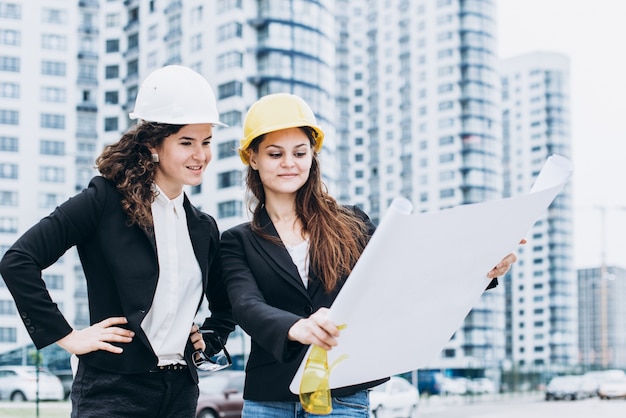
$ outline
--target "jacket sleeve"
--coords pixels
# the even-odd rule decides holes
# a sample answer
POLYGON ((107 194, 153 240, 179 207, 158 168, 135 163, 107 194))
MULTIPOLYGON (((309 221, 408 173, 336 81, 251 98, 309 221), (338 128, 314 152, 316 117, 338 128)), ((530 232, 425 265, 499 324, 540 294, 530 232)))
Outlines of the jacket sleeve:
POLYGON ((205 319, 200 329, 215 331, 212 333, 202 334, 207 346, 207 352, 217 352, 220 343, 225 345, 229 335, 235 328, 235 322, 232 315, 232 310, 226 289, 223 272, 221 258, 221 254, 218 227, 213 219, 214 227, 211 237, 211 247, 217 250, 211 255, 212 261, 208 276, 208 285, 206 288, 206 295, 209 305, 210 316, 205 319), (219 342, 214 340, 219 338, 219 342))
POLYGON ((0 272, 15 301, 20 317, 36 347, 40 349, 59 340, 71 332, 72 328, 51 298, 42 276, 42 271, 54 263, 69 249, 86 237, 96 226, 102 205, 98 198, 98 193, 106 193, 90 183, 90 187, 62 204, 51 213, 29 229, 13 244, 0 261, 0 272))
POLYGON ((287 361, 297 352, 303 347, 300 343, 295 343, 288 340, 287 336, 289 330, 293 324, 303 317, 293 313, 288 310, 275 307, 268 303, 257 283, 251 267, 244 242, 247 238, 244 232, 239 229, 234 232, 230 230, 226 231, 222 234, 222 261, 229 297, 233 307, 233 314, 236 321, 249 336, 257 343, 272 355, 274 359, 282 362, 287 361))

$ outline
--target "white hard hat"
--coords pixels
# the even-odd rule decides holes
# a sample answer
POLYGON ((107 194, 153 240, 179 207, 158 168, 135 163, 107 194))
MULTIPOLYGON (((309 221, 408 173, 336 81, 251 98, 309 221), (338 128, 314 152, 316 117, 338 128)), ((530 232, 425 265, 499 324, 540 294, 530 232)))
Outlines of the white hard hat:
POLYGON ((228 126, 219 121, 219 113, 217 109, 216 99, 212 88, 205 78, 190 68, 178 65, 169 65, 156 70, 147 76, 141 85, 136 98, 134 110, 128 115, 132 119, 141 119, 152 122, 181 125, 207 123, 219 126, 228 126))

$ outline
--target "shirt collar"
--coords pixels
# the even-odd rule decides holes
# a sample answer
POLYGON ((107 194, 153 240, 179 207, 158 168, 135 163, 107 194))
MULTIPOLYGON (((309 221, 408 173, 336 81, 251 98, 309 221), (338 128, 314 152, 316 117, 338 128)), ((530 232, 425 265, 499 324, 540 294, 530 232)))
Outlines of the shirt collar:
POLYGON ((156 183, 153 183, 153 188, 157 193, 155 200, 155 203, 161 205, 165 208, 172 206, 177 217, 180 217, 184 210, 183 204, 184 200, 184 192, 181 192, 178 196, 173 199, 169 199, 163 191, 159 187, 156 183))

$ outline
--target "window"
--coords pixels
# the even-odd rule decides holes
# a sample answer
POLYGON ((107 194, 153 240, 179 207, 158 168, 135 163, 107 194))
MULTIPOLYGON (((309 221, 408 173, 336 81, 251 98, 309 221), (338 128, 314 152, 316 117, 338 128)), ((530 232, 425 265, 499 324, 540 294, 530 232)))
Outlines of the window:
POLYGON ((242 83, 238 81, 232 81, 218 86, 218 99, 222 99, 235 96, 242 96, 242 83))
POLYGON ((46 140, 40 140, 40 154, 45 155, 65 155, 65 146, 64 142, 60 141, 46 140))
POLYGON ((0 44, 15 46, 20 46, 21 42, 21 34, 19 31, 10 29, 0 29, 0 44))
POLYGON ((19 72, 20 70, 20 61, 18 57, 0 56, 0 71, 11 72, 19 72))
POLYGON ((438 92, 441 93, 449 92, 453 90, 453 84, 451 83, 447 83, 445 84, 440 84, 438 87, 438 92))
POLYGON ((110 13, 106 15, 105 20, 105 26, 108 28, 115 27, 119 27, 120 25, 121 19, 119 13, 110 13))
POLYGON ((119 77, 119 66, 117 65, 110 65, 105 67, 105 78, 108 79, 115 79, 119 77))
POLYGON ((237 217, 242 216, 242 205, 241 201, 233 200, 229 201, 223 202, 218 203, 218 218, 237 217))
POLYGON ((242 38, 242 24, 238 22, 231 22, 220 26, 217 30, 218 37, 218 41, 223 41, 234 38, 242 38))
POLYGON ((66 75, 66 65, 64 62, 52 61, 42 61, 41 74, 43 75, 58 76, 62 77, 66 75))
POLYGON ((21 4, 12 3, 8 2, 0 2, 0 18, 14 19, 18 20, 22 18, 21 8, 21 4))
POLYGON ((66 103, 66 92, 64 88, 56 87, 49 87, 43 86, 45 87, 41 87, 40 93, 40 97, 43 102, 62 103, 66 103))
POLYGON ((139 66, 138 60, 133 60, 128 62, 127 67, 127 76, 131 77, 132 76, 138 76, 139 66))
POLYGON ((243 64, 243 55, 239 52, 235 51, 231 51, 226 53, 222 54, 217 57, 217 70, 220 71, 231 68, 241 68, 243 64))
POLYGON ((109 117, 104 119, 104 130, 107 132, 115 131, 118 130, 118 118, 116 117, 109 117))
POLYGON ((240 126, 242 123, 242 113, 239 111, 228 111, 230 112, 226 112, 221 115, 220 120, 224 123, 229 126, 240 126))
POLYGON ((0 97, 18 99, 20 96, 20 86, 18 83, 10 82, 0 82, 0 97))
POLYGON ((202 22, 203 9, 203 5, 199 5, 192 8, 190 12, 191 22, 194 23, 198 23, 202 22))
MULTIPOLYGON (((17 335, 16 328, 12 327, 0 327, 0 343, 13 343, 17 342, 17 335)), ((1 2, 0 6, 2 6, 1 2)))
POLYGON ((228 158, 234 156, 238 154, 239 141, 235 140, 231 140, 218 144, 218 159, 228 158))
POLYGON ((62 25, 67 23, 67 11, 60 9, 56 9, 44 8, 41 13, 42 13, 42 23, 58 24, 62 25))
POLYGON ((193 35, 191 38, 190 47, 191 52, 201 51, 202 47, 202 33, 198 33, 200 34, 193 35))
POLYGON ((147 32, 148 36, 148 41, 156 40, 158 36, 158 24, 157 26, 156 24, 149 27, 147 32))
POLYGON ((242 6, 242 0, 218 0, 217 11, 218 13, 222 13, 236 8, 241 10, 242 6))
POLYGON ((45 50, 64 51, 67 49, 67 41, 66 37, 62 35, 52 34, 42 34, 41 39, 41 48, 45 50))
POLYGON ((48 166, 40 167, 39 174, 39 179, 41 182, 58 183, 63 183, 65 180, 65 173, 64 168, 60 167, 48 166))
POLYGON ((0 206, 7 206, 14 207, 18 205, 18 192, 16 191, 0 191, 0 206))
POLYGON ((13 300, 0 300, 0 315, 15 315, 17 312, 15 304, 13 300))
POLYGON ((451 188, 447 189, 444 189, 440 190, 440 198, 444 199, 445 198, 449 198, 454 197, 455 193, 455 190, 451 188))
POLYGON ((40 193, 38 201, 38 207, 44 209, 52 209, 59 205, 64 197, 58 194, 50 193, 40 193))
POLYGON ((0 217, 0 232, 5 233, 16 233, 18 228, 18 222, 17 218, 11 217, 0 217))
POLYGON ((18 150, 18 145, 19 141, 17 137, 4 136, 0 136, 0 151, 17 152, 18 150))
POLYGON ((108 39, 110 40, 106 40, 105 49, 106 53, 110 53, 119 52, 119 39, 108 39))
POLYGON ((9 125, 19 125, 19 112, 17 111, 12 110, 0 109, 0 124, 9 125))
POLYGON ((46 113, 40 115, 40 128, 59 129, 65 129, 65 116, 57 114, 44 114, 46 113))
POLYGON ((218 173, 218 177, 217 186, 218 189, 222 189, 241 185, 241 173, 237 170, 233 170, 226 172, 218 173))
POLYGON ((62 275, 52 274, 43 274, 43 279, 46 284, 46 288, 53 290, 61 290, 64 288, 63 283, 63 277, 62 275))
POLYGON ((109 104, 114 105, 119 103, 119 95, 118 91, 107 91, 109 92, 105 92, 105 104, 109 104))
POLYGON ((127 39, 127 47, 129 50, 138 48, 139 46, 139 36, 138 32, 133 34, 129 35, 127 39))

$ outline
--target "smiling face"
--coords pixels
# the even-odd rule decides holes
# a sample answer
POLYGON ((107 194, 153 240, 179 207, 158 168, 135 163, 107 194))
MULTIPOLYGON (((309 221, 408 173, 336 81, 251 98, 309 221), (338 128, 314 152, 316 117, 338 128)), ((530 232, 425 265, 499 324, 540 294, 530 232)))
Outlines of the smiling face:
POLYGON ((290 128, 267 133, 259 145, 257 151, 250 149, 250 164, 252 168, 258 171, 267 199, 274 195, 294 195, 305 184, 309 177, 313 155, 313 151, 309 137, 299 128, 290 128))
POLYGON ((173 199, 181 193, 184 185, 199 185, 203 178, 204 171, 212 157, 210 143, 212 136, 212 124, 192 124, 183 126, 178 132, 165 138, 159 146, 150 151, 159 155, 159 159, 153 180, 169 198, 173 199))

